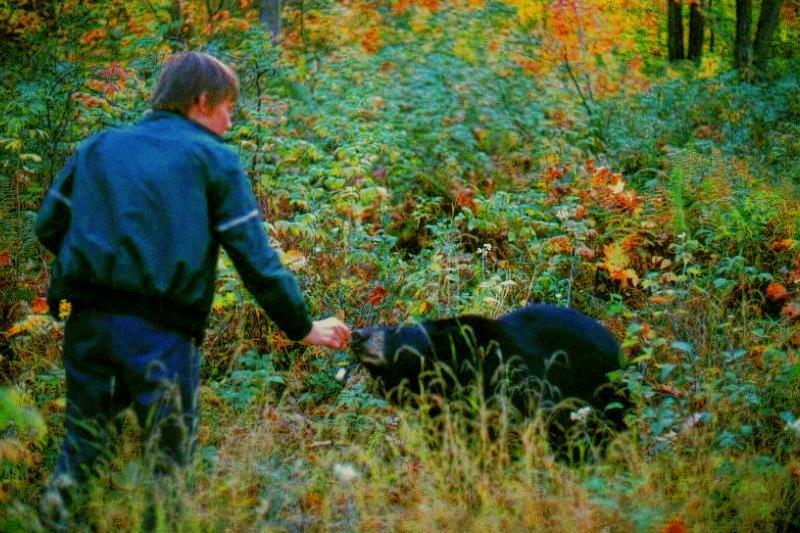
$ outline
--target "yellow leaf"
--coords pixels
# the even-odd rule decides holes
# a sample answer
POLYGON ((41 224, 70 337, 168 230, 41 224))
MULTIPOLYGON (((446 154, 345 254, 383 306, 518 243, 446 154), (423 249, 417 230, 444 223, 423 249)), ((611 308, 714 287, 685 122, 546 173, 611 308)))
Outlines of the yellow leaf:
POLYGON ((424 314, 431 310, 433 308, 433 304, 426 300, 423 300, 417 304, 416 314, 424 314))
POLYGON ((24 161, 28 161, 29 160, 38 163, 42 161, 42 157, 37 154, 33 153, 22 153, 24 154, 20 154, 19 158, 24 161))
POLYGON ((611 279, 620 282, 621 287, 626 287, 629 282, 636 287, 639 281, 638 275, 635 270, 629 267, 630 263, 630 259, 622 244, 618 243, 603 246, 604 252, 604 259, 600 266, 608 271, 611 279))
POLYGON ((47 315, 32 315, 15 324, 4 333, 6 337, 11 337, 19 334, 29 332, 50 322, 47 315))
POLYGON ((620 194, 624 190, 625 184, 624 180, 622 178, 616 179, 609 187, 612 193, 616 194, 620 194))
POLYGON ((281 261, 284 266, 286 266, 292 270, 297 270, 306 267, 308 263, 304 255, 298 249, 291 249, 281 254, 281 261))
POLYGON ((630 259, 620 243, 611 243, 613 244, 603 246, 604 252, 604 266, 616 269, 623 269, 629 265, 630 259))

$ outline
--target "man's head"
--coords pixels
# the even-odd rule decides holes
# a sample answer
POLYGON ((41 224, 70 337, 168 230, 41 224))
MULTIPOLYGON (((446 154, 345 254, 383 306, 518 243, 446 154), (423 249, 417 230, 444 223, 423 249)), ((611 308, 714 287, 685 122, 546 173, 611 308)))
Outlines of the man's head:
POLYGON ((184 52, 172 56, 167 62, 151 97, 151 107, 155 110, 165 110, 181 113, 218 134, 224 133, 230 126, 230 117, 233 107, 239 95, 239 79, 231 68, 212 56, 198 52, 184 52))

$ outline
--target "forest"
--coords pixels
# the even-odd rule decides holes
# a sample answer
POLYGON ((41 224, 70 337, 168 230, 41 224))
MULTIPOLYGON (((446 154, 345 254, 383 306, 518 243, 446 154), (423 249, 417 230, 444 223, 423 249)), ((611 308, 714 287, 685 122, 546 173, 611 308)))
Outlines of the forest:
POLYGON ((55 177, 79 144, 96 132, 135 123, 149 111, 149 97, 167 56, 187 49, 207 52, 235 68, 242 89, 225 142, 237 152, 253 188, 271 244, 298 281, 314 317, 337 316, 353 328, 471 314, 496 317, 535 301, 574 308, 600 321, 620 341, 622 369, 609 377, 631 400, 624 427, 600 447, 579 430, 570 434, 574 461, 561 458, 547 445, 547 411, 525 417, 476 386, 446 400, 422 390, 413 405, 389 403, 350 351, 306 346, 289 340, 247 292, 228 255, 220 255, 214 300, 202 349, 199 428, 193 461, 179 477, 154 477, 132 413, 122 419, 118 447, 70 504, 70 528, 79 531, 724 531, 799 531, 800 520, 800 0, 0 0, 0 531, 47 531, 37 509, 65 435, 65 379, 61 345, 69 303, 50 311, 46 297, 53 257, 34 236, 36 213, 55 177))

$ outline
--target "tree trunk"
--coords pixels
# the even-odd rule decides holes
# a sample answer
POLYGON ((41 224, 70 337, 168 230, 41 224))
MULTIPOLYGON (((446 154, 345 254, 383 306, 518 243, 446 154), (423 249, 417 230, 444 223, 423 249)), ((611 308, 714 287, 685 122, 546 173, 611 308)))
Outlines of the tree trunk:
POLYGON ((705 24, 704 15, 704 9, 700 6, 699 2, 693 2, 690 7, 689 30, 689 40, 687 58, 698 63, 701 59, 704 37, 704 28, 705 24))
POLYGON ((765 73, 769 56, 769 51, 772 37, 779 21, 782 0, 763 0, 757 26, 756 36, 753 45, 753 60, 756 71, 761 75, 765 73))
POLYGON ((281 20, 280 21, 281 11, 281 0, 260 0, 260 22, 264 25, 271 35, 272 44, 277 44, 280 38, 281 20))
POLYGON ((182 48, 184 43, 183 35, 184 27, 184 14, 183 7, 180 0, 173 0, 169 6, 169 11, 171 19, 171 23, 167 33, 167 39, 175 44, 179 44, 179 47, 182 48))
POLYGON ((682 0, 667 0, 668 6, 668 56, 670 61, 680 60, 685 58, 684 47, 683 24, 682 15, 682 0))
POLYGON ((706 13, 711 15, 709 31, 709 52, 713 53, 715 49, 715 29, 717 20, 718 20, 715 14, 713 14, 712 8, 712 4, 713 0, 707 0, 706 5, 706 13))
POLYGON ((752 0, 736 0, 736 26, 734 55, 735 65, 741 76, 748 80, 751 76, 751 63, 752 51, 750 43, 750 39, 752 22, 752 0))

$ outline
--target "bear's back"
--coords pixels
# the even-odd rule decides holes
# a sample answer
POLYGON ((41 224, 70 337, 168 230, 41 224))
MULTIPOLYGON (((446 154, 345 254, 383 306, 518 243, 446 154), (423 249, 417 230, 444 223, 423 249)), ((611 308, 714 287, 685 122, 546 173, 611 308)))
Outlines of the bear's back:
POLYGON ((518 353, 508 355, 519 355, 528 366, 533 374, 544 379, 559 389, 561 397, 573 396, 589 401, 600 386, 608 382, 606 374, 620 368, 619 354, 620 346, 612 334, 597 321, 573 309, 544 304, 531 304, 501 317, 498 322, 518 353))

